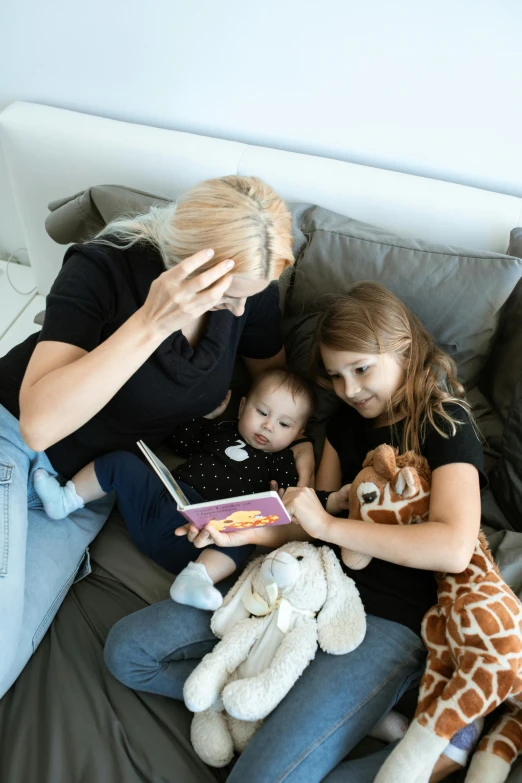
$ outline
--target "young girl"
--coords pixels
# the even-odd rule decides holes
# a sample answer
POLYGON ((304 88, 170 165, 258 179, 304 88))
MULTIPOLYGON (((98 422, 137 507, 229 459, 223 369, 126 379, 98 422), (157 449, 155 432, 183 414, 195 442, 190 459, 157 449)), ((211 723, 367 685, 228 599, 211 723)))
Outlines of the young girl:
MULTIPOLYGON (((425 654, 419 632, 423 615, 436 601, 436 587, 433 571, 461 572, 469 564, 480 523, 480 487, 482 472, 482 448, 451 359, 438 348, 420 322, 398 298, 377 283, 362 283, 332 303, 318 324, 313 355, 314 365, 322 384, 330 384, 345 405, 329 424, 316 484, 325 506, 311 488, 288 488, 283 499, 296 525, 224 534, 209 528, 200 533, 190 528, 187 535, 200 547, 212 541, 222 547, 253 543, 276 547, 290 539, 311 538, 373 556, 371 564, 361 572, 345 569, 357 584, 367 612, 367 635, 358 649, 346 656, 328 656, 320 652, 278 708, 269 716, 231 772, 230 783, 247 779, 252 783, 312 781, 372 781, 388 749, 371 757, 344 763, 328 775, 422 674, 425 654), (412 448, 426 456, 433 472, 429 522, 413 526, 382 526, 346 519, 347 487, 360 469, 367 453, 381 443, 389 443, 403 450, 412 448)), ((192 640, 199 640, 199 654, 209 651, 215 643, 201 614, 185 614, 158 604, 121 620, 112 631, 107 641, 106 660, 113 673, 129 686, 181 698, 184 679, 198 661, 179 660, 192 640), (153 641, 146 650, 142 644, 145 636, 153 641)))

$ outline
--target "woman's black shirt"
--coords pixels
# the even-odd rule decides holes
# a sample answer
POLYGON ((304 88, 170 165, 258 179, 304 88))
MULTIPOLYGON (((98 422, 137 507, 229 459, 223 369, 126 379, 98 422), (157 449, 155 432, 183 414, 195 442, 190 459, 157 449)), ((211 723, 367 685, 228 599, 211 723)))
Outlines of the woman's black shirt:
MULTIPOLYGON (((118 449, 136 451, 136 440, 143 439, 151 447, 157 446, 180 424, 210 412, 222 401, 229 387, 236 353, 251 358, 269 358, 282 349, 277 285, 270 285, 266 290, 247 299, 244 315, 236 317, 227 310, 212 311, 197 346, 193 349, 180 330, 168 337, 103 408, 86 424, 48 449, 46 453, 57 472, 69 478, 97 456, 118 449)), ((90 351, 106 340, 144 303, 152 283, 165 269, 159 253, 152 245, 142 244, 123 250, 94 243, 72 246, 66 253, 63 266, 47 298, 44 324, 40 333, 32 335, 0 360, 0 401, 14 416, 19 417, 19 392, 24 373, 37 341, 59 341, 90 351)))

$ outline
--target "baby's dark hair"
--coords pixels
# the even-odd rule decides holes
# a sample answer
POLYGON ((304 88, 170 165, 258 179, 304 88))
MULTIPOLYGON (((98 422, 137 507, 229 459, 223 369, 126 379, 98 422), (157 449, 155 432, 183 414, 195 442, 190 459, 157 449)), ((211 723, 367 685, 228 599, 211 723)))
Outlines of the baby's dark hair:
POLYGON ((299 374, 283 368, 276 368, 266 370, 256 377, 252 384, 249 393, 250 394, 262 385, 271 384, 278 388, 282 387, 288 390, 291 394, 294 401, 298 398, 303 398, 306 404, 305 413, 305 419, 304 424, 309 419, 315 409, 316 401, 316 396, 313 384, 310 380, 299 374))

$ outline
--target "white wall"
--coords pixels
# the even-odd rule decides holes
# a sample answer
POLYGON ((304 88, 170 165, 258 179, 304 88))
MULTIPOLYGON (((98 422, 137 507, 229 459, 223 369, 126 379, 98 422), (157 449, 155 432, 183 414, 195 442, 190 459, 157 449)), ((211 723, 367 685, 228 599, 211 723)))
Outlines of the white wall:
MULTIPOLYGON (((141 0, 90 0, 81 4, 63 0, 3 0, 0 10, 0 109, 18 98, 109 117, 316 154, 440 178, 522 196, 522 118, 520 46, 522 39, 522 5, 519 0, 392 0, 257 0, 156 0, 148 5, 141 0)), ((0 160, 0 250, 13 250, 23 243, 23 236, 0 160)))

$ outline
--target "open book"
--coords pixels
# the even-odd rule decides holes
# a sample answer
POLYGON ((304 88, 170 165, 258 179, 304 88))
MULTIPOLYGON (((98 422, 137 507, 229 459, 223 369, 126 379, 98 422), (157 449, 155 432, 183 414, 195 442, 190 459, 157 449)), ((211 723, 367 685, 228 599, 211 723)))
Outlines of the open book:
POLYGON ((228 532, 240 529, 273 525, 288 524, 291 520, 277 492, 271 491, 251 494, 233 498, 190 504, 180 487, 168 469, 148 447, 141 440, 136 443, 177 504, 178 510, 186 519, 200 529, 209 524, 224 532, 228 532))

